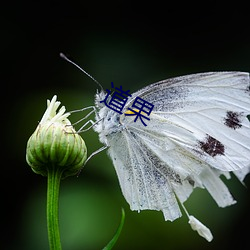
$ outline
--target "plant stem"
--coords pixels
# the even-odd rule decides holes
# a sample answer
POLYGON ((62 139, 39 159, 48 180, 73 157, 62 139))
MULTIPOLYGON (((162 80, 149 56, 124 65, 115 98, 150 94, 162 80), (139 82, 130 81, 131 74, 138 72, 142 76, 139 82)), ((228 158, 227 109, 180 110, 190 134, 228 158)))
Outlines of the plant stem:
POLYGON ((50 250, 61 250, 60 234, 59 229, 59 210, 58 212, 59 204, 59 192, 61 176, 63 171, 58 167, 53 166, 55 167, 49 167, 48 169, 48 173, 47 194, 47 223, 48 235, 50 250))

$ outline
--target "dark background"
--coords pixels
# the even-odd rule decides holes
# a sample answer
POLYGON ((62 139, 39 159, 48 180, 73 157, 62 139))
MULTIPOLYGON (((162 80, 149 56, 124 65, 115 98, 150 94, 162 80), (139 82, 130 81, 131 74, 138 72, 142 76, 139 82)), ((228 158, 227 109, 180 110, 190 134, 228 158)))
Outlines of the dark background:
MULTIPOLYGON (((137 2, 133 1, 95 2, 54 1, 28 2, 20 1, 1 4, 1 75, 2 151, 2 203, 1 243, 4 249, 33 249, 40 250, 48 249, 45 208, 46 202, 46 178, 33 173, 25 160, 26 144, 29 137, 34 131, 46 108, 46 100, 57 94, 60 101, 70 110, 92 105, 97 86, 92 80, 59 57, 59 53, 63 52, 96 78, 106 88, 110 88, 110 82, 124 86, 132 92, 153 82, 171 77, 199 72, 227 70, 249 71, 250 65, 249 21, 248 6, 235 2, 220 6, 216 1, 188 3, 184 5, 180 2, 137 2)), ((110 240, 120 222, 121 206, 125 208, 126 216, 125 225, 115 249, 210 249, 229 248, 232 244, 241 249, 248 249, 247 242, 249 235, 249 191, 234 178, 225 181, 238 202, 233 206, 223 209, 218 207, 205 190, 196 190, 185 204, 189 212, 198 218, 211 229, 214 239, 210 244, 190 229, 185 216, 173 222, 165 222, 161 212, 153 211, 132 212, 122 196, 114 168, 104 151, 87 163, 79 178, 71 177, 62 181, 60 196, 60 224, 63 250, 100 249, 110 240)), ((101 146, 96 135, 91 131, 82 135, 87 145, 89 154, 101 146)), ((82 114, 72 116, 71 121, 76 121, 82 114)), ((250 186, 249 176, 245 180, 246 186, 250 186)))

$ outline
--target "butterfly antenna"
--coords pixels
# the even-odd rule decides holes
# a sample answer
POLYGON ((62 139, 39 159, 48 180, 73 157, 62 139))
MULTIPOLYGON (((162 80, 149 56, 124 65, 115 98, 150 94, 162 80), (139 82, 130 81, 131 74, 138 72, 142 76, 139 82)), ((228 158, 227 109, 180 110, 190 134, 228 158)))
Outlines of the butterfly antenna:
POLYGON ((60 53, 60 57, 67 61, 76 67, 85 74, 89 77, 96 83, 97 83, 97 84, 101 89, 103 92, 103 88, 102 86, 97 80, 84 70, 78 65, 71 60, 65 55, 62 53, 60 53))

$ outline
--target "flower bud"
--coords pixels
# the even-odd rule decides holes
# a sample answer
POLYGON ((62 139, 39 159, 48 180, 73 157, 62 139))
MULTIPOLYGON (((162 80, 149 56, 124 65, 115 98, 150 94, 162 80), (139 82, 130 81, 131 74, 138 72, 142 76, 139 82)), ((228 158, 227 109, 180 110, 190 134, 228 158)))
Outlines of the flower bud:
POLYGON ((62 177, 65 177, 77 174, 83 165, 87 157, 87 151, 85 143, 79 134, 77 134, 70 122, 67 118, 71 113, 65 113, 66 110, 64 106, 60 108, 59 112, 57 114, 56 112, 61 102, 56 101, 57 96, 54 96, 51 101, 47 100, 47 109, 44 114, 41 121, 34 132, 29 139, 27 144, 26 159, 27 162, 35 173, 47 176, 48 172, 51 168, 59 168, 55 170, 62 171, 62 177))

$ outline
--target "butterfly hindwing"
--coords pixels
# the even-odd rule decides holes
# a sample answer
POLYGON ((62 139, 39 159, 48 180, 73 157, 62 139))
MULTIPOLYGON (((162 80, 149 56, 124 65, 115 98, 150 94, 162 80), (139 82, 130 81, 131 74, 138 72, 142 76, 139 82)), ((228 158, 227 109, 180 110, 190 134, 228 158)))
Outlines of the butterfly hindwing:
POLYGON ((151 150, 147 148, 145 144, 135 135, 128 131, 123 131, 125 132, 118 136, 114 135, 110 141, 109 154, 115 167, 119 180, 123 194, 130 205, 131 209, 139 211, 147 209, 156 210, 162 210, 165 216, 165 218, 172 221, 181 215, 175 195, 170 183, 170 179, 175 178, 177 182, 179 178, 176 173, 170 169, 164 168, 164 171, 169 175, 162 175, 160 168, 161 164, 159 160, 151 150))

